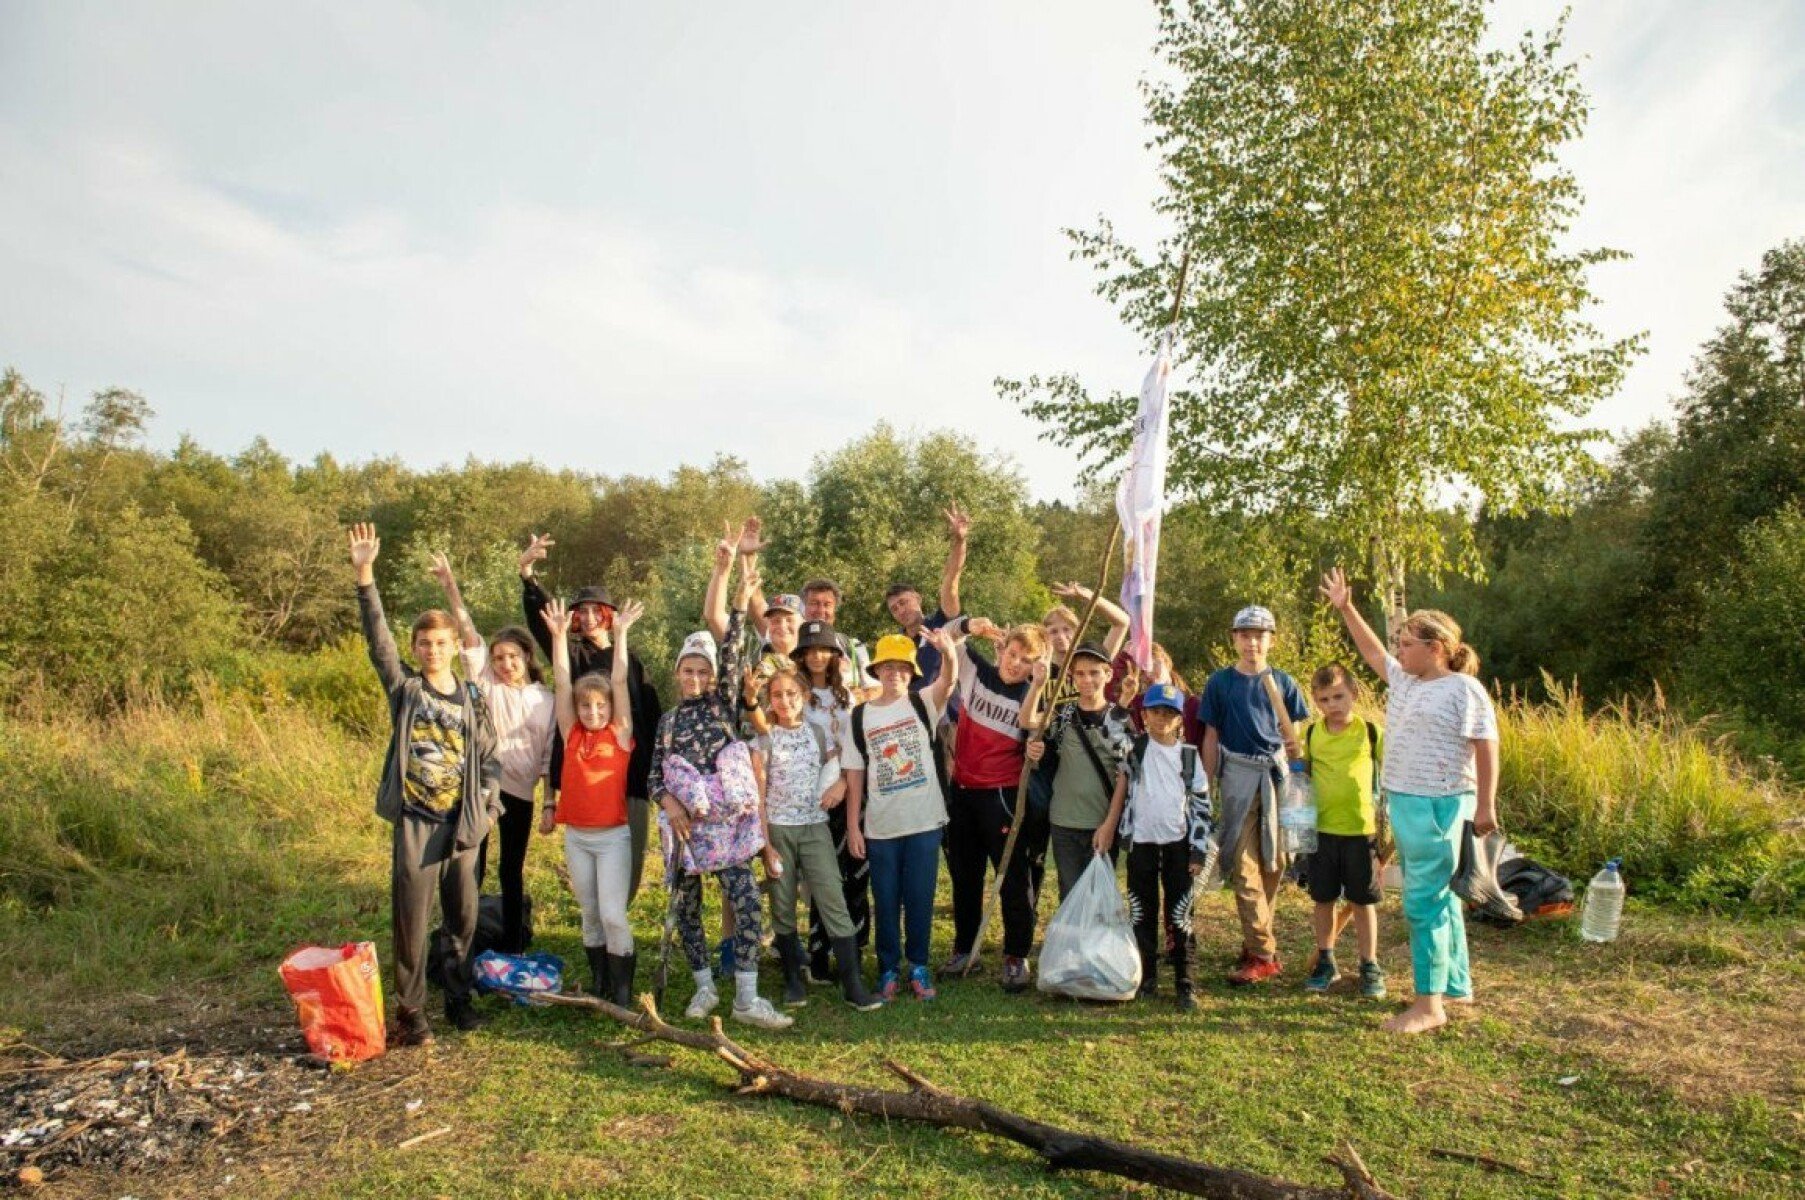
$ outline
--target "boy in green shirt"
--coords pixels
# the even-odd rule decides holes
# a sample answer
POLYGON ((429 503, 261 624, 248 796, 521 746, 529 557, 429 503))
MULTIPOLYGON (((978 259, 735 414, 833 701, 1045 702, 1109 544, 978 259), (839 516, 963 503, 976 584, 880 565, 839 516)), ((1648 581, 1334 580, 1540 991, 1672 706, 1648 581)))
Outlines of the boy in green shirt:
POLYGON ((1315 904, 1312 921, 1318 949, 1315 965, 1303 988, 1314 993, 1325 993, 1339 977, 1333 947, 1337 932, 1336 902, 1344 898, 1352 905, 1360 959, 1360 989, 1363 996, 1376 999, 1386 996, 1384 974, 1377 962, 1377 931, 1379 822, 1375 794, 1378 765, 1383 753, 1383 730, 1353 713, 1359 686, 1343 666, 1332 664, 1319 669, 1311 679, 1312 700, 1321 716, 1306 726, 1301 738, 1316 796, 1318 847, 1308 862, 1308 889, 1315 904))

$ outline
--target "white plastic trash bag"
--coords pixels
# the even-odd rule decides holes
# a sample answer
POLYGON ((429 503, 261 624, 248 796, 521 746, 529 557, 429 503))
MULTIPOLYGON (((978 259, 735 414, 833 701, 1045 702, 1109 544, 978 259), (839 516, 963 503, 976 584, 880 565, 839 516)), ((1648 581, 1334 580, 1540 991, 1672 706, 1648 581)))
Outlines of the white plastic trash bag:
POLYGON ((1117 888, 1114 870, 1108 858, 1098 853, 1046 928, 1040 961, 1038 987, 1043 991, 1089 1000, 1128 1001, 1136 996, 1141 980, 1141 965, 1129 907, 1117 888))

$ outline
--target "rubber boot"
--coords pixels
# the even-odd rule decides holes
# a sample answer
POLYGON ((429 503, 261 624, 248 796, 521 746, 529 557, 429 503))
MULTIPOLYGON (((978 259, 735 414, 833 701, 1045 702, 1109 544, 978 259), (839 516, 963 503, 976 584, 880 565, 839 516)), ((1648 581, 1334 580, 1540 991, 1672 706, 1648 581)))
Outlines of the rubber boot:
POLYGON ((630 952, 624 955, 607 954, 607 961, 612 973, 610 982, 611 992, 608 998, 616 1005, 625 1008, 631 1008, 634 1002, 633 987, 634 989, 637 956, 636 952, 630 952))
POLYGON ((882 1007, 882 999, 866 990, 862 980, 860 959, 856 939, 849 937, 832 939, 844 1000, 857 1011, 872 1011, 882 1007))
POLYGON ((798 1008, 807 1004, 807 986, 802 974, 806 953, 796 933, 779 934, 774 941, 782 964, 785 982, 782 1004, 787 1008, 798 1008))
POLYGON ((612 989, 611 974, 611 965, 604 946, 585 946, 584 950, 591 974, 591 994, 600 998, 608 998, 612 989))

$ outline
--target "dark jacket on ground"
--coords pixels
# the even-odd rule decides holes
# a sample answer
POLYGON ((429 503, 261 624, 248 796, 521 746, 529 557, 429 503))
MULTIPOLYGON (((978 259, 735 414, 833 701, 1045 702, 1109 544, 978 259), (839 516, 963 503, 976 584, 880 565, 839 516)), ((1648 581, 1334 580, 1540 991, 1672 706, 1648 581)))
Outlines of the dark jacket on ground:
MULTIPOLYGON (((419 673, 402 664, 375 585, 358 586, 360 617, 369 655, 387 696, 392 720, 392 732, 374 807, 378 816, 392 823, 399 820, 405 808, 402 777, 405 766, 405 743, 420 704, 424 682, 419 673)), ((456 822, 454 843, 459 850, 470 849, 482 842, 502 808, 500 760, 496 752, 496 737, 487 708, 468 682, 461 686, 466 746, 462 768, 463 786, 459 804, 448 819, 456 822)))

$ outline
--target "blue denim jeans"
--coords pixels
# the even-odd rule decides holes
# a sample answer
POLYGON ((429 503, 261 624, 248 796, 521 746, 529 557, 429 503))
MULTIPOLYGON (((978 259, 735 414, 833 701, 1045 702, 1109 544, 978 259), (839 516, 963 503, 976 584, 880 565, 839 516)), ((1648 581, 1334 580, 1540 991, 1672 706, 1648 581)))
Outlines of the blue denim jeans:
POLYGON ((867 839, 867 847, 877 962, 880 973, 901 970, 906 930, 906 957, 910 966, 927 966, 934 900, 938 876, 942 830, 937 828, 919 833, 891 839, 867 839))

